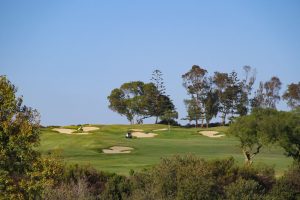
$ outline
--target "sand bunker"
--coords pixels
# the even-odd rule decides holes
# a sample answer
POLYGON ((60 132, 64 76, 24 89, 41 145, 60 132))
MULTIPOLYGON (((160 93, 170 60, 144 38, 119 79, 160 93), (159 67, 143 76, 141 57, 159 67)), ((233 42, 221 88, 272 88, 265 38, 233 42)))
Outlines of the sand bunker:
POLYGON ((132 136, 134 137, 141 138, 151 138, 157 135, 158 134, 153 133, 149 133, 139 132, 132 132, 132 136))
POLYGON ((205 136, 213 138, 217 138, 225 136, 224 134, 219 134, 219 132, 215 131, 200 131, 201 134, 205 136))
POLYGON ((136 132, 143 132, 145 130, 139 129, 130 129, 131 131, 136 132))
POLYGON ((83 127, 83 132, 87 132, 97 130, 100 128, 96 127, 83 127))
POLYGON ((77 131, 78 130, 73 129, 61 128, 56 128, 53 129, 51 130, 56 131, 60 133, 67 134, 72 134, 85 135, 89 134, 89 131, 92 131, 100 129, 97 127, 83 127, 83 132, 77 133, 73 133, 77 131))
POLYGON ((116 146, 112 146, 114 147, 110 147, 109 149, 105 149, 101 150, 104 152, 102 153, 109 154, 113 154, 128 153, 132 153, 130 152, 134 149, 130 147, 116 146))
POLYGON ((51 130, 56 131, 60 133, 68 134, 72 134, 75 130, 71 129, 59 128, 55 128, 51 130))
POLYGON ((161 129, 152 130, 155 132, 158 131, 165 131, 169 129, 167 128, 163 128, 161 129))

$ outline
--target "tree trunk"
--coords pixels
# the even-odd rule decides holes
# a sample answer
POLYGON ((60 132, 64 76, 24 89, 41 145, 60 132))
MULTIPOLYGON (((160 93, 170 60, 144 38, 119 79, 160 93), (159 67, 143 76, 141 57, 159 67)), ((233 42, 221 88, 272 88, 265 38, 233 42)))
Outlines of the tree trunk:
POLYGON ((243 154, 245 158, 245 165, 247 166, 251 166, 253 162, 252 159, 252 158, 249 152, 244 150, 242 150, 243 152, 243 154))
POLYGON ((202 118, 201 121, 201 128, 203 128, 204 122, 204 118, 202 118))
POLYGON ((198 125, 198 119, 196 117, 195 122, 196 123, 195 126, 197 129, 198 125))
POLYGON ((207 121, 206 124, 206 128, 209 128, 209 121, 207 121))
POLYGON ((155 124, 159 123, 158 122, 158 116, 156 116, 155 124))
POLYGON ((222 117, 222 122, 223 126, 225 126, 226 120, 226 113, 224 113, 222 117))

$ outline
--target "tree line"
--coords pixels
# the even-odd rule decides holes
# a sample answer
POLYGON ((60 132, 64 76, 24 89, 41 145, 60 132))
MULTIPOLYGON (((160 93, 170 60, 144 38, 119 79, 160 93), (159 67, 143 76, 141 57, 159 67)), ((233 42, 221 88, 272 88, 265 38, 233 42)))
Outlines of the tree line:
MULTIPOLYGON (((212 119, 220 116, 224 125, 239 116, 245 116, 252 110, 256 108, 271 108, 276 109, 276 106, 281 99, 285 100, 288 106, 293 109, 300 106, 300 82, 289 84, 283 95, 280 95, 282 84, 279 78, 274 75, 269 81, 263 82, 261 81, 257 90, 253 88, 256 78, 256 70, 248 66, 243 66, 244 76, 239 77, 235 70, 229 73, 217 72, 210 76, 207 70, 197 65, 193 65, 191 69, 182 75, 183 85, 187 92, 188 98, 183 100, 187 111, 187 116, 182 119, 194 122, 196 127, 200 126, 203 127, 205 121, 207 128, 212 119)), ((114 89, 108 97, 110 109, 127 118, 131 124, 140 123, 145 119, 151 117, 155 117, 155 123, 158 123, 158 119, 168 122, 178 118, 178 114, 171 98, 167 95, 161 70, 155 70, 152 75, 151 82, 147 83, 140 81, 136 81, 124 83, 120 88, 114 89)))

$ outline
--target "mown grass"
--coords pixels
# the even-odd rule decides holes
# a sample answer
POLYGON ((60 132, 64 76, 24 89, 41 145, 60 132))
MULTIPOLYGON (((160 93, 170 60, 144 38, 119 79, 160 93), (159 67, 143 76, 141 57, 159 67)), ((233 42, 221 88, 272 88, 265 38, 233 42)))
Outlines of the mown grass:
MULTIPOLYGON (((151 132, 156 129, 168 128, 164 125, 94 125, 101 129, 92 132, 88 135, 68 135, 55 132, 50 128, 42 128, 40 151, 45 154, 53 150, 59 150, 68 164, 79 164, 84 165, 89 164, 97 169, 122 174, 128 174, 131 168, 136 171, 150 167, 159 162, 162 157, 167 157, 178 154, 193 154, 206 159, 213 159, 224 158, 232 156, 241 164, 243 164, 243 157, 239 148, 239 143, 237 139, 229 136, 218 138, 210 138, 199 134, 200 128, 186 128, 172 127, 171 131, 157 131, 159 135, 154 138, 148 138, 126 139, 124 134, 130 129, 141 129, 147 132, 151 132), (129 154, 106 154, 102 153, 102 149, 118 145, 131 147, 135 149, 129 154)), ((262 152, 256 157, 254 162, 258 165, 263 164, 274 166, 277 175, 281 175, 286 168, 292 163, 292 160, 283 155, 283 150, 277 147, 264 148, 262 152)), ((217 127, 204 130, 214 130, 222 133, 226 133, 227 127, 217 127)), ((69 126, 66 128, 78 128, 74 126, 69 126)))

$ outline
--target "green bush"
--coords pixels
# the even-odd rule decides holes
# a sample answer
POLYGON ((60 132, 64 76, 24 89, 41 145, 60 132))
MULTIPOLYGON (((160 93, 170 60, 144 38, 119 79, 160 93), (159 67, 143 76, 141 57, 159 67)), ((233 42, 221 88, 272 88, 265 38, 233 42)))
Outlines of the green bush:
POLYGON ((248 180, 240 178, 238 180, 225 187, 225 195, 226 199, 231 200, 254 200, 263 199, 264 191, 263 187, 257 182, 253 180, 248 180))

